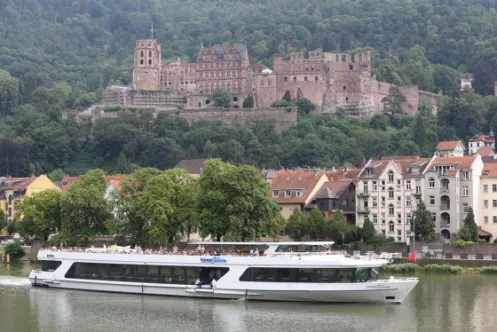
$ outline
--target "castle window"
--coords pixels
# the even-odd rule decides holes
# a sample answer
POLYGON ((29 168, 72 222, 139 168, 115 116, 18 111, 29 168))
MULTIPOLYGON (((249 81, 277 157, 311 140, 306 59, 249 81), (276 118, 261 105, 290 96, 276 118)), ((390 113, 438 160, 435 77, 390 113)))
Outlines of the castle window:
POLYGON ((140 55, 141 55, 142 58, 144 55, 142 50, 140 55))
POLYGON ((319 77, 317 76, 315 76, 315 81, 319 81, 319 77))
MULTIPOLYGON (((199 108, 201 108, 201 102, 199 102, 198 105, 199 108)), ((202 91, 201 92, 202 94, 202 91)))
POLYGON ((349 65, 349 70, 353 70, 353 65, 349 65))
POLYGON ((205 103, 207 105, 211 104, 210 103, 210 100, 206 100, 205 103))
POLYGON ((284 77, 284 82, 287 82, 288 80, 288 78, 286 77, 284 77))
POLYGON ((143 59, 140 60, 140 65, 143 65, 144 63, 143 59))
POLYGON ((342 62, 345 62, 346 60, 346 55, 342 55, 342 62))
POLYGON ((236 102, 238 102, 238 97, 233 97, 233 101, 236 102))
POLYGON ((355 57, 353 54, 351 57, 351 61, 354 62, 355 62, 355 57))
POLYGON ((343 90, 346 91, 346 86, 343 86, 343 90))
POLYGON ((304 81, 308 81, 308 79, 306 75, 304 78, 304 81))
POLYGON ((346 97, 346 102, 348 102, 348 97, 346 97))
POLYGON ((293 77, 293 81, 296 82, 297 81, 297 77, 293 77))
POLYGON ((152 61, 150 58, 148 61, 149 66, 150 65, 152 65, 152 61))
POLYGON ((152 53, 153 52, 149 51, 149 57, 152 57, 152 53))

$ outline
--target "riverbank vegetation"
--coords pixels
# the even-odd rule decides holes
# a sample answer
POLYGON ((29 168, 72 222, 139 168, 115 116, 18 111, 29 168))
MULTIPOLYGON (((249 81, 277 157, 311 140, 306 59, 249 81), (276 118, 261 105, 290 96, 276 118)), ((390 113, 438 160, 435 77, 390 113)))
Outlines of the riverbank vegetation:
POLYGON ((383 266, 381 270, 384 272, 401 273, 412 273, 418 271, 433 273, 449 273, 453 274, 462 273, 476 273, 493 274, 497 274, 497 266, 493 266, 477 268, 469 267, 463 267, 456 265, 443 265, 435 264, 421 265, 414 263, 405 263, 403 264, 390 264, 383 266))

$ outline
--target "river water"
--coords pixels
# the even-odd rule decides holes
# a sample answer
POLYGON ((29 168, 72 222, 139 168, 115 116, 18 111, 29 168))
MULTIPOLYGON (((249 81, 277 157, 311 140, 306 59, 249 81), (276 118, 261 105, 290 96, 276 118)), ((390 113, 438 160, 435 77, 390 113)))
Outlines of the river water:
POLYGON ((277 303, 190 299, 150 296, 116 294, 78 291, 31 288, 26 277, 30 269, 28 263, 8 266, 0 264, 0 332, 39 332, 146 331, 216 332, 303 331, 341 331, 345 332, 366 331, 452 332, 481 331, 497 331, 497 276, 467 275, 441 275, 419 274, 420 282, 402 305, 352 304, 277 303))

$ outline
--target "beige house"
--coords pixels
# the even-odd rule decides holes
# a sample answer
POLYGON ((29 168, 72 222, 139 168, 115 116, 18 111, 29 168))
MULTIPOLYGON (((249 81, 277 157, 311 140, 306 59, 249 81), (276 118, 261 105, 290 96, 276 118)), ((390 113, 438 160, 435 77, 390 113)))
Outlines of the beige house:
POLYGON ((436 148, 435 155, 439 157, 451 157, 453 156, 457 157, 464 156, 465 147, 464 146, 460 140, 456 141, 442 141, 437 144, 436 148))
POLYGON ((281 213, 284 218, 289 218, 295 208, 303 209, 307 205, 309 204, 321 188, 324 183, 328 182, 328 177, 323 173, 308 173, 283 171, 281 172, 277 172, 276 175, 270 184, 270 194, 276 201, 280 207, 281 213))
POLYGON ((478 226, 480 226, 482 230, 486 231, 492 234, 490 241, 497 239, 497 160, 493 160, 490 162, 485 162, 483 170, 481 174, 479 192, 480 196, 479 203, 479 209, 481 212, 481 217, 475 220, 478 226))

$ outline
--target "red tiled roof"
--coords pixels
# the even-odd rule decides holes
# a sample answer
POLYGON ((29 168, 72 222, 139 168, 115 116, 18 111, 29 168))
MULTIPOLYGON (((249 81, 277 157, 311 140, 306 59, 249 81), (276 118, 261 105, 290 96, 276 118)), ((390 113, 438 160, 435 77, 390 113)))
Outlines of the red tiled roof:
POLYGON ((493 143, 495 140, 489 136, 487 135, 477 135, 479 136, 475 136, 469 139, 468 142, 480 142, 493 143))
POLYGON ((497 163, 485 163, 482 172, 481 176, 484 177, 497 177, 497 163))
POLYGON ((7 190, 21 191, 26 190, 29 185, 37 179, 37 177, 15 178, 7 177, 9 178, 2 178, 0 182, 0 191, 7 190))
POLYGON ((483 146, 485 147, 480 147, 476 152, 482 156, 490 156, 494 155, 494 151, 492 147, 490 146, 483 146))
POLYGON ((432 164, 432 166, 439 165, 455 165, 454 169, 449 171, 448 174, 449 176, 453 176, 457 174, 458 173, 460 169, 466 169, 470 168, 471 165, 475 157, 476 156, 461 156, 459 157, 437 157, 432 164))
POLYGON ((281 204, 290 203, 298 203, 305 204, 309 198, 310 193, 313 190, 324 175, 324 174, 303 173, 277 172, 276 176, 270 185, 270 190, 279 190, 279 196, 275 198, 277 202, 281 204), (297 197, 295 191, 292 192, 290 197, 285 197, 285 190, 302 190, 302 197, 297 197))
POLYGON ((440 151, 452 150, 456 149, 460 141, 442 141, 437 143, 436 149, 440 151))

